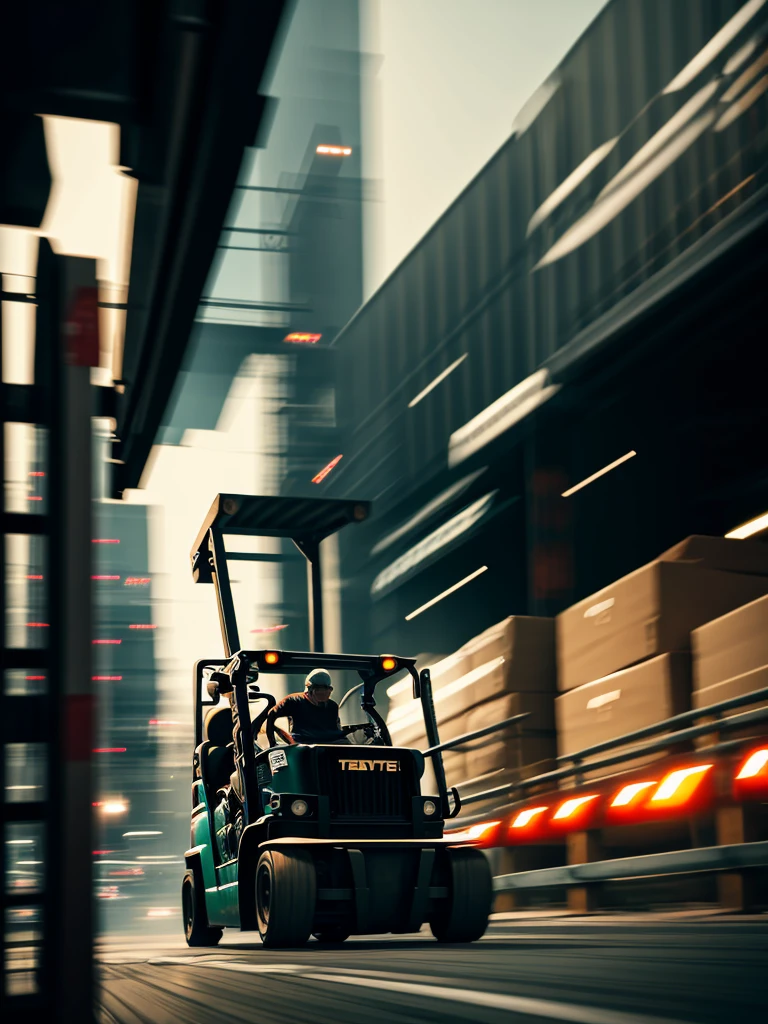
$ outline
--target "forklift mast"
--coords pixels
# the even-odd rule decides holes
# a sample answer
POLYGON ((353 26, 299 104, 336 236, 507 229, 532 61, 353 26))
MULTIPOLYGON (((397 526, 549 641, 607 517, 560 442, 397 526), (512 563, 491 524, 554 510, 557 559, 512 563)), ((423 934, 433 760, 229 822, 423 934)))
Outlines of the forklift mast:
POLYGON ((226 534, 289 538, 306 558, 309 599, 309 647, 314 652, 324 652, 320 545, 322 541, 349 523, 361 522, 369 517, 370 502, 349 500, 219 494, 215 499, 200 529, 190 555, 194 582, 199 583, 214 583, 225 654, 230 657, 240 650, 239 634, 227 563, 231 560, 264 560, 264 555, 241 552, 227 552, 223 543, 226 534))

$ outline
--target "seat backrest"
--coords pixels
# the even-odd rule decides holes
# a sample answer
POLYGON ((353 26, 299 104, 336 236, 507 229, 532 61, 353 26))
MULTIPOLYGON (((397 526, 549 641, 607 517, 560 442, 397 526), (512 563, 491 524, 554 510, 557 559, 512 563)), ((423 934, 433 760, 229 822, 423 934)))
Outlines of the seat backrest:
POLYGON ((218 789, 229 785, 230 776, 234 769, 234 761, 231 743, 232 737, 232 714, 230 706, 223 706, 210 711, 205 720, 203 731, 205 740, 199 749, 200 775, 211 797, 218 789))

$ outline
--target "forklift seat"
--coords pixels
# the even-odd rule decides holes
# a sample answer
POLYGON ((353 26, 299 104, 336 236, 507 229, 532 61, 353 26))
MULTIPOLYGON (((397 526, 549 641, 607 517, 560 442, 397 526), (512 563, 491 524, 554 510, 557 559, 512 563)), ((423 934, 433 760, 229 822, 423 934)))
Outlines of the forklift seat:
POLYGON ((219 789, 229 785, 230 776, 234 770, 234 764, 232 740, 232 712, 229 706, 221 706, 208 713, 203 726, 204 742, 200 745, 198 757, 200 774, 211 800, 219 789))

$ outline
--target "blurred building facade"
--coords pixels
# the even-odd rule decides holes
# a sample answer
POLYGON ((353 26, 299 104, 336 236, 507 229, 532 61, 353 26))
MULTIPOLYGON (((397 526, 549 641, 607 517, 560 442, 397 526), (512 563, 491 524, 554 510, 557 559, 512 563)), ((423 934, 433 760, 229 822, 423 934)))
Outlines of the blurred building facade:
POLYGON ((446 652, 508 614, 551 614, 636 567, 691 532, 722 534, 765 508, 764 469, 747 454, 751 438, 765 430, 765 404, 750 368, 759 358, 761 329, 755 312, 765 260, 767 94, 758 81, 765 56, 765 10, 738 0, 670 3, 610 2, 520 114, 513 135, 334 342, 343 459, 319 489, 327 495, 374 499, 374 518, 342 536, 344 643, 386 650, 446 652), (622 458, 612 472, 565 497, 569 489, 622 458), (453 595, 419 611, 424 604, 460 583, 453 595))

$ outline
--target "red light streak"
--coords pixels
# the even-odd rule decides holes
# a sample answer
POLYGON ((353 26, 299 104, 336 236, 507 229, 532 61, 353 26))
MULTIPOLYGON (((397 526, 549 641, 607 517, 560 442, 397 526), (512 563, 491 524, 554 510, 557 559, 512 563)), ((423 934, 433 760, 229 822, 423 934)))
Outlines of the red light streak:
POLYGON ((344 457, 341 453, 328 463, 316 476, 312 478, 312 483, 317 484, 321 483, 340 461, 344 457))
POLYGON ((287 343, 314 344, 322 339, 322 334, 318 333, 291 332, 282 340, 287 343))
POLYGON ((147 577, 127 577, 123 585, 129 586, 134 585, 145 585, 151 583, 151 578, 147 577))
POLYGON ((160 727, 175 726, 182 724, 177 721, 168 720, 150 719, 148 724, 160 727))
POLYGON ((33 471, 28 473, 28 475, 32 477, 45 477, 45 472, 39 471, 33 471))
POLYGON ((49 624, 42 622, 27 622, 26 625, 29 628, 49 628, 49 624))
POLYGON ((127 751, 127 748, 111 747, 113 748, 94 748, 92 752, 95 753, 122 753, 127 751))
POLYGON ((44 579, 44 575, 28 575, 27 574, 26 579, 31 580, 40 580, 40 581, 44 579))
POLYGON ((43 500, 42 496, 28 496, 28 500, 31 501, 41 501, 43 500))
POLYGON ((157 624, 130 624, 128 629, 137 630, 153 630, 157 628, 157 624))
POLYGON ((91 539, 91 543, 98 544, 120 544, 121 541, 119 539, 99 538, 91 539))
POLYGON ((120 645, 123 641, 120 639, 97 639, 92 641, 92 645, 120 645))
POLYGON ((25 676, 25 681, 45 681, 46 676, 42 675, 37 675, 33 676, 25 676))
POLYGON ((112 850, 95 850, 91 852, 93 856, 108 855, 116 852, 112 850))
POLYGON ((122 681, 123 678, 122 675, 99 675, 95 676, 92 676, 92 681, 122 681))
POLYGON ((111 581, 116 580, 120 580, 121 577, 118 575, 92 575, 91 578, 93 580, 106 580, 111 581))
POLYGON ((271 633, 279 631, 287 628, 287 623, 282 625, 276 625, 268 627, 259 628, 253 629, 250 632, 254 634, 258 634, 271 633))

